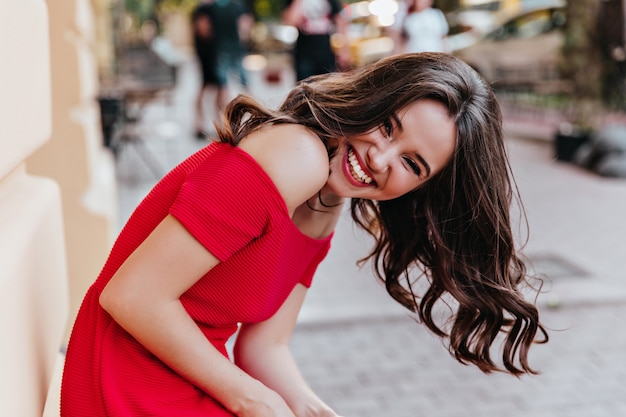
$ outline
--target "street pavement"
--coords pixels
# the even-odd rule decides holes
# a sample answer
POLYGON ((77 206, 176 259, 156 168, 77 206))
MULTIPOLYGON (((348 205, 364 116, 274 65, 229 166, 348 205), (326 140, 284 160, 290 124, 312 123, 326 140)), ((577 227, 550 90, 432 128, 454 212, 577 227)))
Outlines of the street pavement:
MULTIPOLYGON (((541 374, 518 378, 500 373, 485 375, 473 367, 456 363, 442 342, 426 331, 409 313, 393 302, 373 275, 369 263, 359 268, 355 262, 368 253, 372 241, 354 226, 346 212, 340 220, 329 256, 321 263, 299 319, 291 347, 307 380, 319 395, 345 417, 626 417, 626 273, 623 266, 626 255, 626 180, 603 178, 574 165, 555 160, 549 133, 553 127, 536 115, 532 119, 511 111, 505 113, 505 130, 511 163, 524 210, 514 210, 518 240, 532 272, 544 278, 544 285, 537 300, 544 324, 550 329, 551 342, 531 348, 530 361, 541 374)), ((149 169, 145 158, 151 158, 163 173, 207 143, 193 138, 193 100, 199 81, 194 61, 187 59, 180 68, 178 85, 169 99, 146 106, 139 128, 141 140, 125 145, 118 158, 120 227, 138 202, 158 179, 158 172, 149 169)), ((293 84, 293 73, 285 66, 277 82, 267 83, 263 71, 250 71, 249 93, 267 105, 276 105, 293 84)))

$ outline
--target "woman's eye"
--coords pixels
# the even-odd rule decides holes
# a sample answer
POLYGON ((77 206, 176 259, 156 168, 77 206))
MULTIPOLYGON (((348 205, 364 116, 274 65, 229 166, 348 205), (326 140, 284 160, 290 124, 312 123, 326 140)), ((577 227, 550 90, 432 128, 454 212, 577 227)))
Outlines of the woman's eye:
POLYGON ((421 172, 421 170, 419 166, 414 160, 407 156, 403 156, 402 158, 406 164, 416 175, 420 176, 421 172))
POLYGON ((393 125, 391 121, 391 120, 388 119, 383 122, 383 126, 385 133, 389 136, 390 136, 393 130, 393 125))

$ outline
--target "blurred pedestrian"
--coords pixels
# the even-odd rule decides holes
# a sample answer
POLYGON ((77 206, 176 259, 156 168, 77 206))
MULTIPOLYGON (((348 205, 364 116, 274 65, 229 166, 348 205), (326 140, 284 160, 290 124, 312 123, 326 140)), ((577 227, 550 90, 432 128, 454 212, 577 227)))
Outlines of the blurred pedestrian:
POLYGON ((312 75, 321 74, 347 68, 350 64, 350 55, 347 34, 347 23, 342 13, 342 6, 340 0, 286 0, 286 7, 282 14, 282 23, 297 27, 299 33, 293 53, 294 65, 297 81, 302 80, 312 75), (337 51, 333 50, 331 43, 331 36, 337 32, 341 37, 340 41, 341 45, 337 51))
POLYGON ((235 77, 243 89, 247 89, 247 78, 242 64, 245 48, 254 19, 245 6, 238 0, 204 0, 197 6, 192 15, 195 49, 202 72, 202 83, 196 98, 195 132, 197 138, 203 139, 207 136, 206 129, 204 102, 207 90, 215 88, 214 123, 219 123, 221 113, 232 96, 229 87, 229 77, 235 77))
POLYGON ((373 249, 365 256, 392 298, 417 315, 426 327, 447 341, 449 350, 460 363, 477 365, 483 372, 502 370, 515 375, 534 372, 528 362, 528 350, 544 332, 536 307, 526 297, 526 268, 517 253, 510 213, 514 189, 503 137, 501 111, 492 90, 468 65, 447 54, 425 53, 393 56, 354 71, 317 75, 296 86, 277 110, 270 109, 241 94, 225 110, 226 125, 218 129, 219 139, 193 154, 163 178, 133 212, 116 241, 99 277, 87 292, 76 319, 68 345, 62 385, 61 408, 62 417, 139 416, 338 417, 307 385, 289 349, 290 338, 317 267, 329 251, 336 223, 344 211, 344 199, 350 199, 351 217, 375 239, 373 249), (235 337, 231 362, 227 341, 235 337))
POLYGON ((433 0, 406 0, 400 2, 400 9, 396 16, 396 20, 392 28, 392 36, 394 40, 394 53, 433 52, 449 52, 447 41, 447 37, 449 30, 449 26, 446 18, 444 14, 440 9, 433 7, 433 0))

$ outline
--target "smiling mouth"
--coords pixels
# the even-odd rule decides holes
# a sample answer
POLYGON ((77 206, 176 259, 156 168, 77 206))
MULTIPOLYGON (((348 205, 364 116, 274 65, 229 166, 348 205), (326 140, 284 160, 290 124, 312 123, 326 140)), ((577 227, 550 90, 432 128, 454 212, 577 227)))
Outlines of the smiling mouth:
POLYGON ((366 184, 370 184, 374 181, 371 177, 366 174, 360 165, 352 147, 348 148, 348 160, 350 169, 349 170, 352 177, 357 181, 366 184))

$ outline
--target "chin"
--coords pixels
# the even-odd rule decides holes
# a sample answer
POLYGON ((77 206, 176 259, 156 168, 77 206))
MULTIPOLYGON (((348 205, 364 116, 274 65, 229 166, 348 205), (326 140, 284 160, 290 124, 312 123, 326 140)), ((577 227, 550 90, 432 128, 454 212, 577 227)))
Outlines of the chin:
POLYGON ((333 177, 332 171, 331 169, 331 174, 328 181, 322 190, 322 191, 326 190, 331 192, 339 197, 344 198, 350 198, 351 196, 346 194, 346 188, 341 186, 340 184, 336 184, 333 177))

